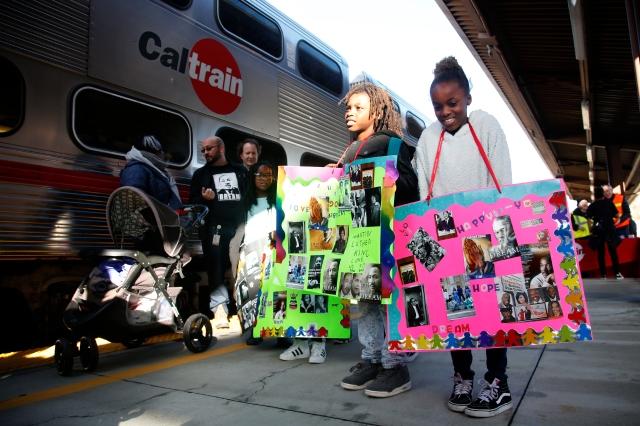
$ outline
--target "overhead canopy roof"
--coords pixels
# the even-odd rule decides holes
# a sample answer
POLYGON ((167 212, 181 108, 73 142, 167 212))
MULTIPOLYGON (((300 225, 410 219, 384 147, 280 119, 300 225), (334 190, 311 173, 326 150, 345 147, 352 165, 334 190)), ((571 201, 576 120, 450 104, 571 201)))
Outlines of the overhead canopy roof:
POLYGON ((636 79, 632 50, 638 46, 637 32, 630 37, 638 21, 638 4, 633 0, 580 1, 570 0, 438 0, 439 5, 498 87, 528 132, 551 171, 566 181, 573 198, 590 198, 592 185, 626 183, 627 196, 636 197, 640 188, 640 109, 636 79), (592 156, 587 153, 588 145, 592 145, 592 156), (583 120, 583 113, 589 117, 583 120))

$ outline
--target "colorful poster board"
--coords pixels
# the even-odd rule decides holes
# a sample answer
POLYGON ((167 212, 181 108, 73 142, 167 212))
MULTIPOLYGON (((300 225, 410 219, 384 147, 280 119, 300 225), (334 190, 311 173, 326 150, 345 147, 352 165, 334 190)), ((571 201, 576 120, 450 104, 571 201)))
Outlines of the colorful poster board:
POLYGON ((390 248, 393 237, 391 227, 397 173, 394 156, 358 160, 341 168, 295 167, 281 166, 278 171, 276 248, 277 252, 272 279, 275 286, 317 294, 335 295, 344 298, 389 304, 393 283, 389 274, 394 263, 390 248))
POLYGON ((520 346, 591 340, 591 331, 582 281, 578 269, 564 184, 560 179, 505 186, 500 193, 493 188, 454 194, 398 207, 394 218, 396 266, 394 270, 395 287, 392 304, 388 308, 390 351, 428 351, 520 346))

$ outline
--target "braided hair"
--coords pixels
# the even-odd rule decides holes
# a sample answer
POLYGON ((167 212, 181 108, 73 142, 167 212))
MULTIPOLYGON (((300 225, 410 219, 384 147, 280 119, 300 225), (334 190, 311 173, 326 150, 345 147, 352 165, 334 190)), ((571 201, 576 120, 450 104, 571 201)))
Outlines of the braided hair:
POLYGON ((434 74, 434 78, 429 90, 432 91, 437 84, 444 82, 456 81, 464 91, 466 96, 470 96, 470 86, 469 81, 464 71, 457 61, 455 57, 450 56, 443 59, 437 63, 433 72, 434 74))
POLYGON ((349 91, 341 101, 342 104, 346 104, 351 96, 361 93, 366 94, 370 100, 370 116, 376 117, 374 120, 374 131, 377 132, 384 130, 388 130, 393 132, 402 138, 402 121, 400 115, 395 106, 390 96, 386 90, 370 82, 357 82, 351 86, 349 91))

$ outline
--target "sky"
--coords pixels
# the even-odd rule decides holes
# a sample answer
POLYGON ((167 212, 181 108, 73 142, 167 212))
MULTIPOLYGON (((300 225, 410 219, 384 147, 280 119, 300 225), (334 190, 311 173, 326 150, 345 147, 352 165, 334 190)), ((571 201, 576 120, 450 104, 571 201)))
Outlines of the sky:
POLYGON ((496 116, 506 134, 511 156, 514 183, 553 178, 529 137, 444 14, 433 0, 267 0, 273 5, 337 51, 349 65, 350 80, 364 70, 433 121, 435 117, 429 97, 429 86, 433 78, 433 70, 437 62, 447 56, 455 56, 471 81, 472 103, 469 107, 468 113, 479 108, 496 116))

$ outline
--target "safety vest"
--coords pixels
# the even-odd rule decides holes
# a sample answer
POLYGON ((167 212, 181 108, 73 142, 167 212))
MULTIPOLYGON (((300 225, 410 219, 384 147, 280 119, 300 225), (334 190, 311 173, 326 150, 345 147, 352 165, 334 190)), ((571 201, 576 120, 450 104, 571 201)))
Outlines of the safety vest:
POLYGON ((618 213, 616 218, 614 219, 614 223, 616 228, 624 228, 630 225, 630 217, 621 222, 619 218, 623 215, 623 203, 624 199, 623 195, 619 194, 614 194, 612 199, 615 207, 616 207, 618 213))
POLYGON ((590 236, 590 230, 588 220, 586 217, 576 214, 572 214, 575 223, 578 227, 578 229, 574 231, 574 238, 578 239, 579 238, 584 238, 590 236))

